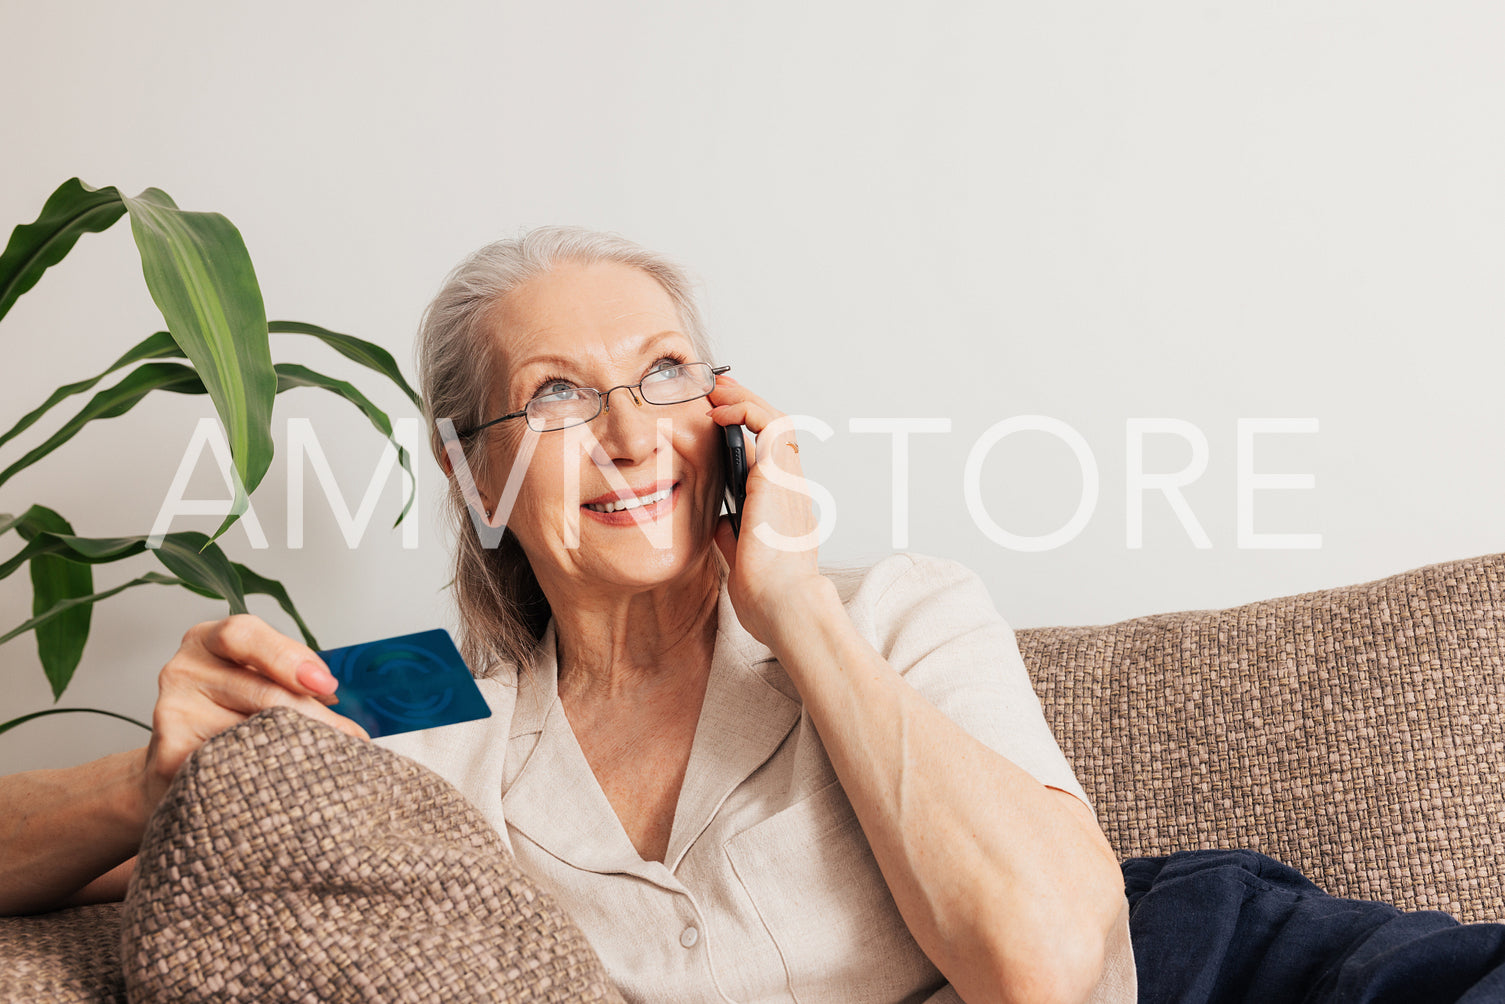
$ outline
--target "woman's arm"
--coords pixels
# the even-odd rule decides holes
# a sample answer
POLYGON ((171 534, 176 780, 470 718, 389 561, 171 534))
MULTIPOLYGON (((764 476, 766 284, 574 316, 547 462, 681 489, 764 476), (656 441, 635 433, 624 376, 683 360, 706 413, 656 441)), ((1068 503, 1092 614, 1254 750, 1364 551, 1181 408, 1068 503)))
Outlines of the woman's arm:
POLYGON ((135 855, 150 811, 142 795, 141 772, 146 752, 144 748, 118 753, 68 769, 40 770, 0 777, 0 848, 0 915, 24 914, 54 909, 94 898, 79 895, 85 888, 135 855))
POLYGON ((966 1001, 1078 1001, 1087 999, 1101 974, 1107 938, 1120 920, 1125 895, 1118 861, 1089 808, 1071 794, 1049 787, 963 730, 916 691, 855 629, 831 582, 821 577, 788 598, 771 622, 768 643, 800 693, 908 928, 916 941, 966 1001))
POLYGON ((146 748, 118 753, 70 769, 34 771, 0 778, 0 915, 32 913, 78 904, 122 898, 147 822, 181 766, 208 738, 266 708, 286 705, 351 735, 369 740, 363 728, 329 709, 337 683, 315 651, 248 613, 192 626, 158 676, 159 692, 153 711, 153 735, 146 748))
POLYGON ((67 907, 124 901, 138 858, 134 855, 119 865, 95 879, 66 899, 62 905, 67 907))
MULTIPOLYGON (((816 526, 789 417, 723 373, 712 393, 710 415, 718 425, 745 424, 756 436, 739 539, 723 516, 714 539, 730 567, 727 589, 742 626, 771 649, 796 685, 902 916, 915 940, 968 1004, 999 1001, 1080 1001, 1090 996, 1104 965, 1107 939, 1122 918, 1125 891, 1117 858, 1087 807, 1063 792, 1048 788, 1027 771, 974 737, 925 698, 857 631, 832 582, 818 573, 816 526)), ((908 652, 911 676, 924 664, 946 675, 980 654, 966 639, 967 624, 948 624, 949 600, 943 596, 909 615, 927 633, 950 637, 919 638, 929 650, 960 642, 956 652, 908 652)), ((1001 623, 989 599, 983 612, 979 596, 973 613, 1001 623)), ((982 640, 987 659, 1007 636, 982 640)))

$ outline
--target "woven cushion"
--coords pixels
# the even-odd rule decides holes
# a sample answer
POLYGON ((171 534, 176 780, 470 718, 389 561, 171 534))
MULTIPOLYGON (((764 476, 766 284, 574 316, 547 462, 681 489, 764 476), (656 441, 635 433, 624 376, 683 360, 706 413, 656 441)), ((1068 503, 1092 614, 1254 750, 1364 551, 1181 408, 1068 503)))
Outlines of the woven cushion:
POLYGON ((1505 888, 1500 871, 1505 845, 1505 553, 1425 566, 1373 582, 1257 602, 1229 609, 1157 614, 1104 626, 1035 628, 1015 633, 1054 733, 1092 799, 1108 838, 1121 857, 1160 855, 1202 847, 1247 847, 1293 865, 1332 894, 1450 912, 1464 922, 1505 920, 1505 888))
POLYGON ((124 905, 121 950, 127 989, 133 1002, 166 1001, 620 1001, 592 948, 554 901, 523 875, 491 826, 455 789, 430 771, 392 752, 350 737, 289 709, 274 707, 212 738, 184 765, 149 824, 124 905))
POLYGON ((120 903, 110 903, 60 910, 41 915, 0 918, 0 1001, 57 1004, 124 1004, 126 997, 119 959, 120 903))

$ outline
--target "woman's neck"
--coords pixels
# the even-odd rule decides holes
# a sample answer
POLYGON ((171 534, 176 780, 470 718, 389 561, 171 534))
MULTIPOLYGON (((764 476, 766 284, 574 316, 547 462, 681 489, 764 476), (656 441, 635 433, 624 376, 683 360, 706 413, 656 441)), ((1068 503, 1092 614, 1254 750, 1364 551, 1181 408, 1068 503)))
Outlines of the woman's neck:
POLYGON ((714 564, 707 563, 705 571, 652 589, 611 599, 553 603, 559 692, 562 700, 574 702, 605 700, 664 685, 675 686, 708 674, 717 632, 720 579, 714 564))

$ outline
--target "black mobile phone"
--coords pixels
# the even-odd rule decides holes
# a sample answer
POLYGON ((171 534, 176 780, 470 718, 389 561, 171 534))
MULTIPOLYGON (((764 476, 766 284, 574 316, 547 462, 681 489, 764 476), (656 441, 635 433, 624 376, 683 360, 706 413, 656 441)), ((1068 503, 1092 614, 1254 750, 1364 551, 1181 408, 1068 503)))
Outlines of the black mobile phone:
POLYGON ((749 469, 743 432, 741 425, 723 425, 725 448, 725 502, 736 538, 740 536, 740 519, 746 495, 746 484, 749 469))

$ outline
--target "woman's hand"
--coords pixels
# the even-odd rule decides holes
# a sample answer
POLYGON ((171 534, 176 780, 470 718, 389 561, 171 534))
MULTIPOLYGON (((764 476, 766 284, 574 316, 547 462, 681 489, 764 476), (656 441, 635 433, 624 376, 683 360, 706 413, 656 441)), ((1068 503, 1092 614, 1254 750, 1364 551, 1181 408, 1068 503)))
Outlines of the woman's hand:
POLYGON ((744 424, 758 439, 750 451, 747 492, 741 518, 741 537, 734 536, 729 516, 721 518, 714 537, 730 567, 728 592, 741 622, 756 639, 772 647, 777 622, 795 604, 800 604, 811 586, 830 585, 818 574, 816 521, 804 480, 790 417, 769 405, 766 401, 722 373, 708 398, 713 406, 708 414, 720 425, 744 424))
POLYGON ((234 614, 220 620, 196 624, 184 634, 180 647, 159 673, 159 695, 153 711, 153 735, 146 749, 141 781, 144 810, 150 815, 180 767, 205 740, 269 707, 288 706, 357 738, 371 738, 358 724, 328 709, 338 684, 316 652, 251 614, 234 614))

